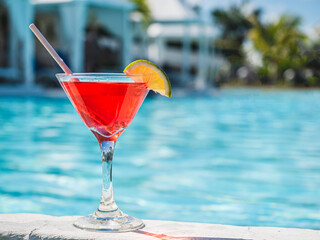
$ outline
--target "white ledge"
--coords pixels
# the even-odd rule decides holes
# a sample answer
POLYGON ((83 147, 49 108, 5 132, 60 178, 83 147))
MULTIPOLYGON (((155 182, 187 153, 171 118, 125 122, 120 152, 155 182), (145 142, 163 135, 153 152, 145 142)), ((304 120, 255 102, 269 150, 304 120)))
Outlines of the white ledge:
POLYGON ((0 214, 0 239, 28 239, 32 240, 41 239, 49 240, 54 239, 54 240, 89 239, 128 240, 155 240, 159 239, 164 240, 174 239, 187 240, 296 240, 320 240, 320 231, 316 230, 287 228, 265 227, 245 227, 225 225, 180 222, 149 220, 144 220, 146 227, 140 230, 134 232, 120 233, 92 232, 75 228, 72 224, 74 220, 78 218, 77 216, 72 216, 58 217, 34 214, 0 214))

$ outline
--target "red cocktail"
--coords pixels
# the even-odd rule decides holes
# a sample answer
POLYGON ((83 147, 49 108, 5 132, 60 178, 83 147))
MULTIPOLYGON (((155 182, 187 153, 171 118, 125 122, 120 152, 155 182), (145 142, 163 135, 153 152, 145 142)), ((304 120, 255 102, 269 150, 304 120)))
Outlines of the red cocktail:
POLYGON ((115 143, 120 135, 132 121, 147 94, 149 89, 168 97, 171 97, 171 85, 167 76, 160 67, 153 63, 146 60, 137 60, 129 64, 124 71, 127 74, 73 74, 72 72, 33 23, 29 27, 34 33, 50 54, 66 74, 56 74, 58 79, 73 105, 84 122, 87 126, 95 135, 100 145, 102 158, 103 182, 101 201, 97 210, 91 215, 79 219, 73 224, 77 227, 90 230, 113 231, 118 232, 135 230, 145 226, 141 220, 127 215, 121 212, 114 201, 112 187, 112 162, 115 143))
POLYGON ((108 82, 105 82, 61 81, 61 84, 83 121, 87 126, 95 135, 100 143, 104 141, 116 141, 119 136, 123 131, 131 122, 141 105, 148 91, 147 86, 143 83, 108 82))
POLYGON ((112 160, 115 143, 119 136, 131 122, 140 107, 148 92, 147 83, 150 75, 100 74, 74 74, 70 75, 62 74, 57 74, 57 77, 70 100, 85 124, 95 135, 100 145, 102 157, 103 181, 103 185, 101 201, 99 206, 95 213, 77 220, 74 225, 80 228, 93 230, 110 231, 129 231, 138 229, 144 226, 143 222, 139 219, 127 215, 120 211, 114 201, 112 187, 112 160))

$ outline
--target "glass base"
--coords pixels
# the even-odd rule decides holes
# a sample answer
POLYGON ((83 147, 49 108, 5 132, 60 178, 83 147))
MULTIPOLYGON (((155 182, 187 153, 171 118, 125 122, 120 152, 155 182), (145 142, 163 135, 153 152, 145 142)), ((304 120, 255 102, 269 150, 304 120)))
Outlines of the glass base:
POLYGON ((124 232, 137 230, 142 228, 145 226, 143 222, 139 219, 131 216, 125 215, 118 218, 110 218, 112 217, 104 218, 97 218, 92 214, 78 219, 74 222, 74 226, 83 229, 95 231, 119 232, 124 232))

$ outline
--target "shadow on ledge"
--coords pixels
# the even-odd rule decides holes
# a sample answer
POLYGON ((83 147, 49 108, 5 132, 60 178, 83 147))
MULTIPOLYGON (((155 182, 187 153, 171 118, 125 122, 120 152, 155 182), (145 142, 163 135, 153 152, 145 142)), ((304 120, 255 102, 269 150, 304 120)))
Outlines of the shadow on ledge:
POLYGON ((139 230, 134 231, 134 232, 145 235, 151 236, 161 240, 249 240, 251 239, 229 238, 221 238, 203 237, 176 237, 170 236, 163 234, 156 234, 140 230, 139 230))

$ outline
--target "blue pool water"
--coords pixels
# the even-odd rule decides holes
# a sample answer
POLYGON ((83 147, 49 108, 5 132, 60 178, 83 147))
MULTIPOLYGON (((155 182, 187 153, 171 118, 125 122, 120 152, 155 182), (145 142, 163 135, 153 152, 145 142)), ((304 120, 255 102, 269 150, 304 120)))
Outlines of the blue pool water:
MULTIPOLYGON (((184 97, 168 99, 159 97, 146 100, 131 125, 120 138, 116 148, 113 173, 115 198, 120 208, 127 213, 141 218, 243 225, 292 227, 320 229, 320 91, 264 90, 240 90, 222 90, 212 97, 184 97)), ((0 213, 13 213, 24 212, 57 215, 86 215, 94 211, 100 199, 101 185, 99 148, 92 134, 86 128, 67 99, 0 97, 0 213)))

